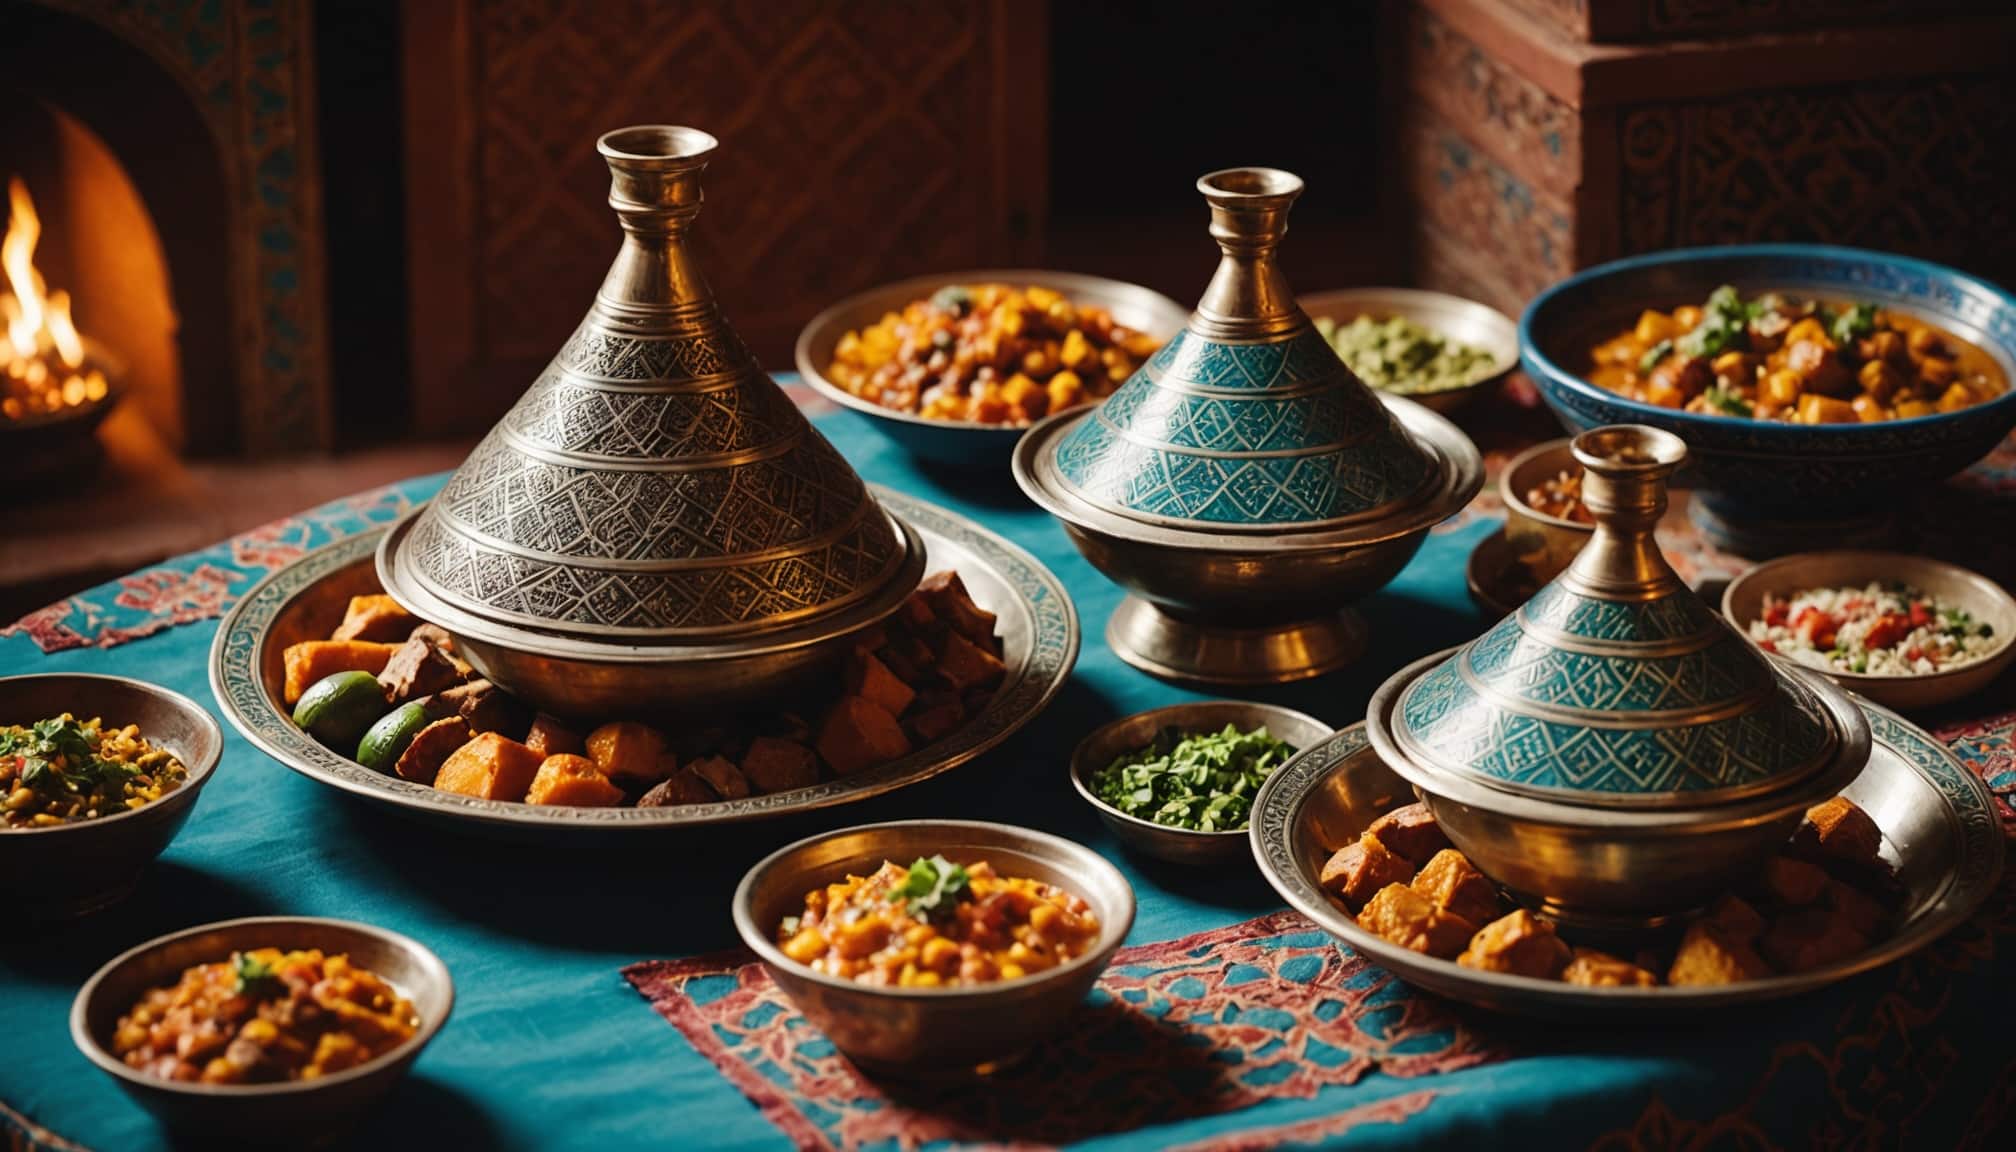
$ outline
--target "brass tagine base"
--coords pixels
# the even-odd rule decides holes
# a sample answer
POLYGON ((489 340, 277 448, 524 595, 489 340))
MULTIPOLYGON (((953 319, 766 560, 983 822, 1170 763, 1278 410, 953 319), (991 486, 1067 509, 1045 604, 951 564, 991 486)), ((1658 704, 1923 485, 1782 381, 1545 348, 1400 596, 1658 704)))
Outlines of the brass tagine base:
POLYGON ((1228 686, 1277 684, 1317 677, 1350 665, 1366 648, 1366 629, 1362 616, 1348 607, 1323 617, 1269 625, 1241 626, 1180 617, 1130 594, 1109 618, 1105 634, 1109 648, 1127 664, 1164 679, 1228 686))

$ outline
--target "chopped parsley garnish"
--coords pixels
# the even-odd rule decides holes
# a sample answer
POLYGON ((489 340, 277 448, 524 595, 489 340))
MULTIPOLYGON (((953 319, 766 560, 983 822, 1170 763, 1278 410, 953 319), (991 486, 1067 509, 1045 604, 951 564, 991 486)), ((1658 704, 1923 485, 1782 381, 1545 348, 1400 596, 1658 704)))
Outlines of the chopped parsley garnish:
POLYGON ((234 991, 236 995, 261 998, 277 995, 283 990, 277 972, 271 964, 256 958, 248 953, 240 952, 233 955, 233 969, 236 980, 234 991))
POLYGON ((1162 825, 1201 831, 1234 831, 1248 826, 1252 798, 1265 778, 1294 754, 1295 749, 1270 735, 1264 726, 1247 733, 1228 723, 1221 732, 1187 735, 1165 728, 1150 746, 1120 757, 1090 777, 1093 794, 1124 813, 1162 825))
POLYGON ((949 861, 940 854, 927 858, 918 858, 910 867, 904 879, 891 889, 890 902, 904 902, 909 915, 920 919, 949 913, 958 900, 969 892, 969 875, 963 866, 949 861))
POLYGON ((1754 413, 1753 404, 1739 393, 1718 383, 1709 387, 1704 394, 1707 404, 1725 414, 1750 418, 1754 413))
POLYGON ((1732 285, 1722 285, 1712 292, 1704 306, 1702 319, 1696 326, 1675 341, 1674 350, 1684 357, 1712 357, 1726 351, 1747 349, 1750 312, 1732 285))
POLYGON ((1670 339, 1662 339, 1650 347, 1641 357, 1638 364, 1638 370, 1642 373, 1649 373, 1674 350, 1674 342, 1670 339))
POLYGON ((1857 303, 1835 316, 1830 325, 1830 334, 1837 344, 1844 344, 1873 335, 1876 329, 1876 306, 1869 303, 1857 303))

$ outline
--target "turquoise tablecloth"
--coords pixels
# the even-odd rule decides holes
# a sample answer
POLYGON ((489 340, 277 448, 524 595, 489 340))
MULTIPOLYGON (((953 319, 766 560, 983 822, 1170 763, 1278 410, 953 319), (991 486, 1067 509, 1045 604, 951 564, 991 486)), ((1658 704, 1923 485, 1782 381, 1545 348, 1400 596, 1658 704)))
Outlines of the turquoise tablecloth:
MULTIPOLYGON (((83 922, 29 931, 10 924, 0 955, 0 1105, 0 1133, 35 1127, 101 1151, 159 1147, 156 1126, 71 1048, 66 1019, 73 991, 95 966, 129 945, 171 929, 239 915, 293 913, 359 918, 410 934, 437 949, 453 971, 460 995, 452 1020, 359 1142, 373 1148, 783 1148, 790 1142, 622 979, 625 964, 718 949, 734 942, 725 907, 736 877, 764 852, 823 827, 909 816, 971 816, 1030 824, 1095 845, 1126 869, 1141 899, 1131 943, 1161 941, 1275 910, 1279 902, 1243 861, 1206 877, 1152 871, 1123 856, 1065 781, 1064 760, 1075 739, 1101 719, 1190 696, 1121 665, 1100 638, 1119 595, 1078 557, 1055 524, 1011 491, 977 491, 962 478, 922 473, 851 414, 826 414, 820 424, 866 476, 974 517, 1041 557, 1073 592, 1086 634, 1074 678, 1043 716, 991 755, 937 779, 872 802, 809 817, 661 840, 641 850, 541 849, 467 840, 398 819, 292 774, 229 732, 223 765, 186 828, 129 903, 83 922)), ((2016 1073, 2008 1047, 2011 904, 2006 883, 1996 909, 1919 961, 1795 1002, 1653 1029, 1513 1025, 1473 1018, 1498 1057, 1472 1067, 1407 1078, 1382 1073, 1220 1116, 1094 1141, 1106 1148, 1250 1147, 1287 1137, 1351 1147, 1551 1147, 1682 1148, 1838 1145, 1946 1147, 2005 1138, 2016 1073), (1389 1120, 1337 1129, 1298 1123, 1406 1095, 1389 1120)), ((1393 585, 1367 604, 1372 653, 1354 670, 1263 697, 1302 708, 1340 726, 1361 718, 1370 689, 1399 663, 1471 636, 1480 625, 1464 593, 1464 557, 1492 522, 1478 518, 1440 530, 1393 585)), ((244 591, 229 562, 275 542, 272 534, 163 566, 187 577, 91 592, 39 626, 42 639, 82 621, 117 639, 214 608, 205 599, 244 591)), ((207 661, 216 621, 198 618, 119 645, 43 652, 26 627, 0 639, 0 671, 111 671, 168 685, 208 704, 207 661)), ((392 497, 322 512, 305 531, 314 539, 356 527, 392 497)), ((396 495, 423 498, 440 484, 439 476, 402 484, 396 495)))

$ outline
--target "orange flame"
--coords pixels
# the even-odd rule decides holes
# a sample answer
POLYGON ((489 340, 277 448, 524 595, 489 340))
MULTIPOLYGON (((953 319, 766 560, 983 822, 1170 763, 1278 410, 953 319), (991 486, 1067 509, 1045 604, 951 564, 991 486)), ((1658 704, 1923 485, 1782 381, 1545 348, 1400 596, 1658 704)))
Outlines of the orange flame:
POLYGON ((4 321, 8 340, 0 352, 0 417, 15 419, 99 400, 108 393, 109 383, 101 369, 85 366, 85 348, 71 317, 71 301, 66 291, 49 291, 32 258, 41 235, 41 222, 24 183, 17 177, 10 180, 8 228, 0 242, 0 273, 9 292, 0 293, 0 321, 4 321))

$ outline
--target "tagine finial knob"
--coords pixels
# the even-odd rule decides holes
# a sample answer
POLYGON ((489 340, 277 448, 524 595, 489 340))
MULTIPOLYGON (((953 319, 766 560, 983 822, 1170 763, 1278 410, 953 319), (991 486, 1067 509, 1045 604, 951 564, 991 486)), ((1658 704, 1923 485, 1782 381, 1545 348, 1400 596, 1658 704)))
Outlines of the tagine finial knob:
POLYGON ((1668 480, 1686 460, 1686 443, 1671 433, 1641 425, 1615 425, 1584 431, 1571 441, 1571 451, 1584 470, 1581 497, 1597 525, 1592 537, 1561 578, 1582 591, 1611 596, 1629 594, 1648 599, 1669 594, 1685 586, 1657 545, 1655 530, 1668 505, 1668 480))
POLYGON ((1190 326, 1201 334, 1230 339, 1252 339, 1278 334, 1308 323, 1276 262, 1276 251, 1287 230, 1289 209, 1304 187, 1301 179, 1292 173, 1272 168, 1245 167, 1220 170, 1201 177, 1196 185, 1210 206, 1210 233, 1221 249, 1221 261, 1200 302, 1190 326))

